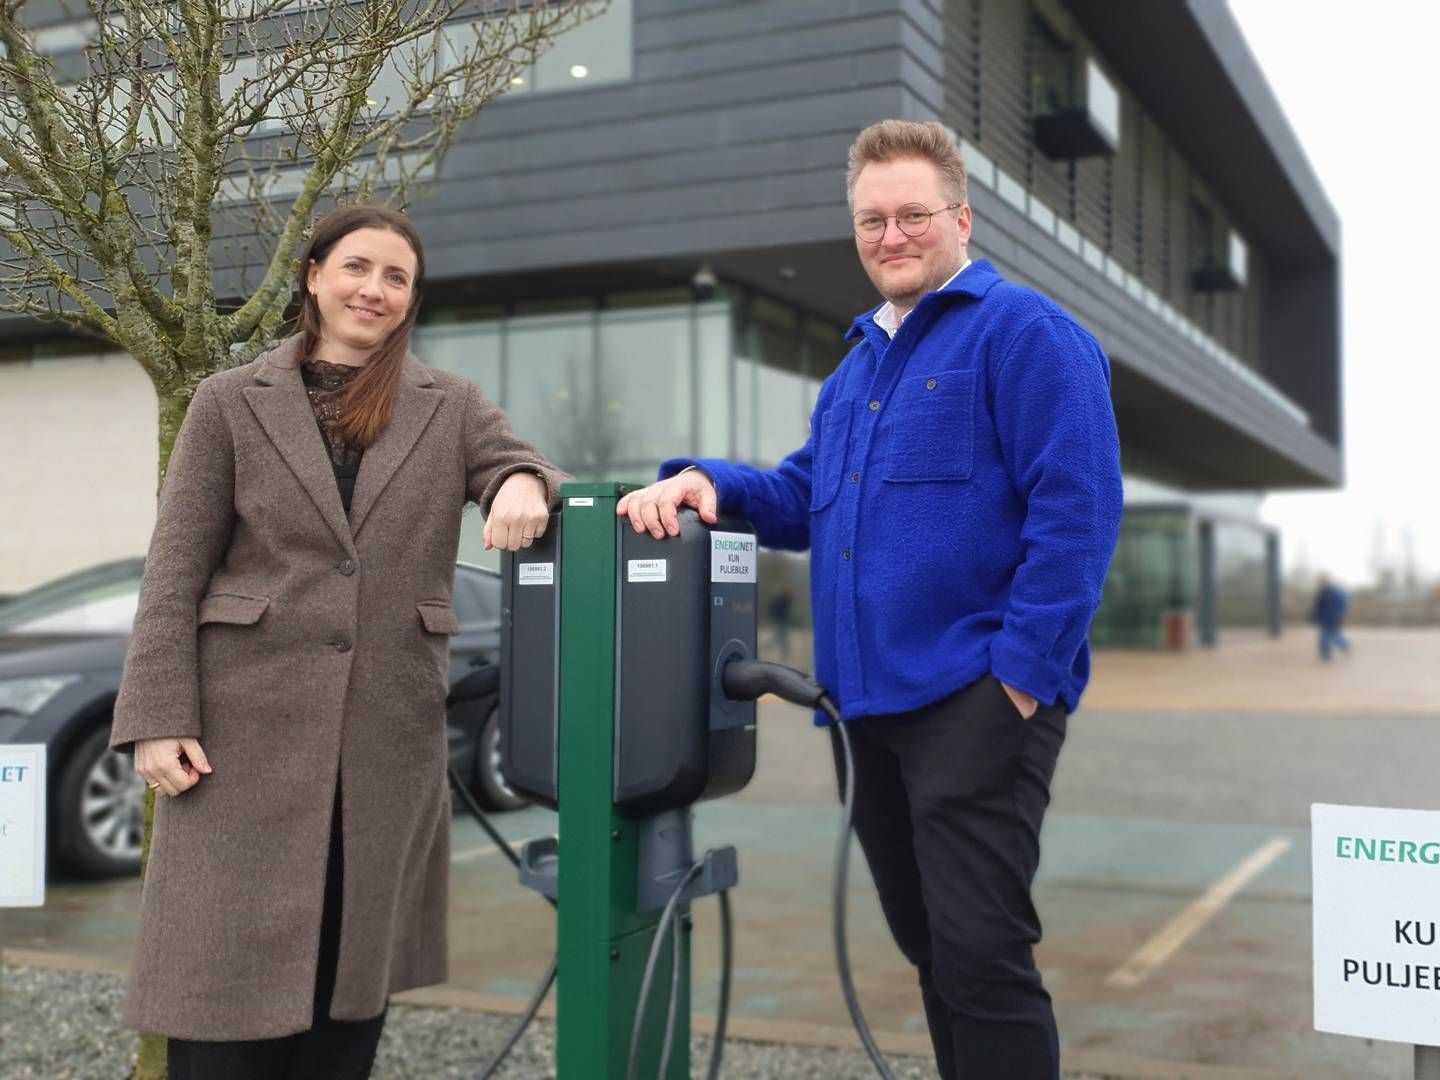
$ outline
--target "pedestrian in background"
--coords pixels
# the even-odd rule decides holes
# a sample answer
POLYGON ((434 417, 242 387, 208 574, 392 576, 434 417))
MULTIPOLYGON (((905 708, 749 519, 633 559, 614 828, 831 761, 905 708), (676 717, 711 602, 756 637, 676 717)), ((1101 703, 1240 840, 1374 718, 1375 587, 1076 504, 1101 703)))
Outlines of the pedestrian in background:
POLYGON ((790 622, 793 604, 793 597, 788 586, 782 583, 772 595, 768 605, 768 613, 773 631, 776 650, 784 661, 788 657, 790 622))
POLYGON ((1319 658, 1323 663, 1330 660, 1332 646, 1348 654, 1351 646, 1342 633, 1343 620, 1348 607, 1348 595, 1325 575, 1320 575, 1318 585, 1309 620, 1317 625, 1319 658))
POLYGON ((470 381, 425 367, 408 352, 425 267, 419 236, 403 213, 361 205, 322 218, 298 263, 299 331, 250 364, 200 382, 169 460, 113 722, 112 747, 134 750, 136 768, 158 795, 125 1021, 167 1038, 170 1080, 360 1080, 371 1071, 390 993, 445 980, 450 807, 445 714, 449 636, 458 629, 451 598, 462 511, 470 499, 486 514, 485 546, 517 551, 543 533, 562 478, 470 381))
POLYGON ((848 189, 857 254, 884 303, 856 318, 847 336, 854 346, 819 392, 808 442, 771 471, 715 459, 667 461, 659 482, 622 498, 616 510, 656 537, 678 534, 677 506, 689 505, 713 522, 718 508, 752 521, 762 545, 809 550, 817 677, 838 703, 854 747, 855 823, 891 932, 917 972, 941 1078, 1053 1080, 1059 1076, 1058 1036, 1051 1003, 1032 956, 1041 931, 1030 892, 1039 857, 1039 836, 1059 747, 1089 675, 1087 633, 1117 539, 1122 485, 1107 358, 1091 335, 1054 302, 966 256, 971 230, 964 163, 943 126, 889 120, 863 130, 850 151, 848 189))

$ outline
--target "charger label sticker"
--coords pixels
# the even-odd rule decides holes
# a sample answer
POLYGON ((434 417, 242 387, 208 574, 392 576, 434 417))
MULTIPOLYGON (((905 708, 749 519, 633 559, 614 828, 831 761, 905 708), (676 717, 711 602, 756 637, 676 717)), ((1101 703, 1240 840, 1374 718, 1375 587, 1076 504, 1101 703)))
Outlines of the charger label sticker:
POLYGON ((519 563, 517 585, 554 585, 554 563, 550 562, 536 563, 519 563))
POLYGON ((756 541, 753 535, 722 532, 712 532, 712 538, 711 583, 756 583, 756 541))
POLYGON ((664 559, 656 560, 628 560, 627 567, 627 582, 663 582, 667 581, 668 561, 664 559))
POLYGON ((568 500, 568 505, 572 507, 591 507, 595 504, 593 497, 573 497, 568 500))

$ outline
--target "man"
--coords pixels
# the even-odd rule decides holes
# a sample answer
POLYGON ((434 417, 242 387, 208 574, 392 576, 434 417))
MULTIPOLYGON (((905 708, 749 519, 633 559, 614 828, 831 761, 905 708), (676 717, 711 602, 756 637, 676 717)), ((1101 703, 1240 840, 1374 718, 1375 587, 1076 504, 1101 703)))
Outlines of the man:
POLYGON ((1319 577, 1317 590, 1309 620, 1317 625, 1319 633, 1318 646, 1320 661, 1329 663, 1332 645, 1348 655, 1350 646, 1342 631, 1343 619, 1348 606, 1348 599, 1344 591, 1332 582, 1326 574, 1319 577))
POLYGON ((865 129, 850 150, 848 185, 859 259, 885 303, 856 319, 847 336, 855 346, 820 391, 807 444, 771 471, 715 460, 666 462, 659 482, 622 499, 617 510, 657 537, 677 534, 677 507, 691 505, 709 522, 718 508, 751 520, 763 545, 810 550, 817 676, 839 702, 855 751, 855 825, 896 943, 917 969, 938 1066, 945 1080, 1053 1080, 1059 1072, 1054 1014, 1031 955, 1041 930, 1030 896, 1048 790, 1067 721, 1089 677, 1087 633, 1116 539, 1122 491, 1107 360, 1093 338, 1055 304, 1030 290, 1005 282, 990 263, 967 258, 971 226, 963 162, 943 126, 890 120, 865 129))

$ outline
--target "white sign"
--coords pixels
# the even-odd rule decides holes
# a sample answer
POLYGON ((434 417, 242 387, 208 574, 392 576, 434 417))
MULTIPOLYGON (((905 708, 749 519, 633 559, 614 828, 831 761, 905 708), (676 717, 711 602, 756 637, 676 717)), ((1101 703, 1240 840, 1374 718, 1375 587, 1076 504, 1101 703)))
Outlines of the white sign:
POLYGON ((42 745, 0 745, 0 907, 42 906, 44 902, 46 778, 46 747, 42 745))
POLYGON ((573 497, 568 500, 568 505, 572 507, 593 507, 594 503, 593 497, 573 497))
POLYGON ((627 580, 631 582, 666 582, 668 561, 660 558, 659 560, 628 560, 628 567, 627 580))
POLYGON ((1314 1026, 1320 1031, 1429 1046, 1440 1045, 1440 812, 1313 804, 1312 811, 1314 1026))
POLYGON ((545 562, 543 563, 520 563, 517 585, 554 585, 554 562, 545 562))
POLYGON ((756 583, 757 547, 754 535, 722 532, 712 532, 711 537, 712 545, 711 582, 756 583))

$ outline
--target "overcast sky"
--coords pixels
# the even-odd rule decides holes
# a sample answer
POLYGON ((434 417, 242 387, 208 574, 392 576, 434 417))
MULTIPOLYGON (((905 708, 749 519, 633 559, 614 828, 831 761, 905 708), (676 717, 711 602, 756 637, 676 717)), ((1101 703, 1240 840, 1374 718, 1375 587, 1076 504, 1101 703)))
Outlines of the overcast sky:
POLYGON ((1263 515, 1282 527, 1288 564, 1302 556, 1314 570, 1326 568, 1352 583, 1367 582, 1378 530, 1391 557, 1399 558, 1408 534, 1418 562, 1431 576, 1440 573, 1440 303, 1435 262, 1440 253, 1440 171, 1435 168, 1439 62, 1434 49, 1440 38, 1440 4, 1430 0, 1380 0, 1360 6, 1328 0, 1232 0, 1230 6, 1342 222, 1343 343, 1346 486, 1336 493, 1271 495, 1263 515))

